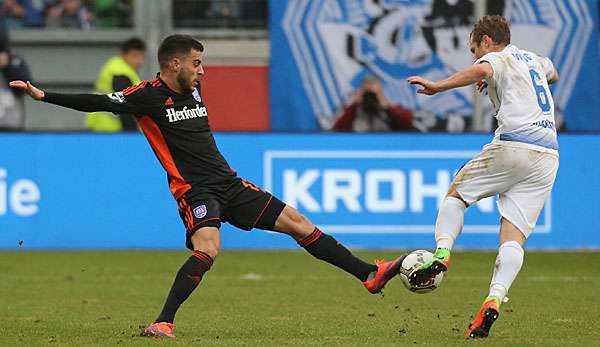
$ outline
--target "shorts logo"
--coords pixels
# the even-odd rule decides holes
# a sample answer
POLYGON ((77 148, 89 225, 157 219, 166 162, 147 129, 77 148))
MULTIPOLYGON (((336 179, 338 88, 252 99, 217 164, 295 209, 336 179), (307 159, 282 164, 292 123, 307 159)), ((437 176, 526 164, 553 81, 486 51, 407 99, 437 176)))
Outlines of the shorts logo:
POLYGON ((207 212, 207 210, 206 205, 201 205, 193 209, 194 216, 199 219, 200 219, 206 216, 207 212))

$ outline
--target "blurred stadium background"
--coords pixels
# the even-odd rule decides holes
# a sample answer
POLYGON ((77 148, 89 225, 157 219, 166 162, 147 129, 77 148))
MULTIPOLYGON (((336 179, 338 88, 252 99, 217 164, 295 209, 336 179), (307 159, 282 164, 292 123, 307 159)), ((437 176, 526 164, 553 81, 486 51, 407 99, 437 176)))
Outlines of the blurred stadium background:
MULTIPOLYGON (((513 43, 551 57, 561 73, 561 81, 552 89, 561 123, 561 170, 550 202, 540 217, 538 231, 529 243, 532 248, 596 248, 600 246, 598 193, 600 129, 598 2, 590 0, 549 1, 471 1, 467 0, 397 1, 348 0, 328 1, 262 1, 194 0, 153 1, 108 1, 5 1, 3 21, 11 43, 11 51, 22 55, 29 65, 33 81, 49 91, 92 92, 99 69, 108 58, 118 53, 121 42, 136 35, 147 44, 147 58, 139 73, 142 79, 152 79, 158 69, 155 54, 161 38, 173 33, 188 33, 205 43, 205 68, 202 91, 221 150, 239 174, 270 190, 311 217, 317 223, 355 247, 372 248, 424 247, 430 245, 437 207, 455 171, 490 139, 494 124, 488 99, 469 88, 431 98, 418 97, 403 79, 416 73, 440 78, 472 63, 467 44, 473 20, 483 13, 501 13, 512 19, 513 43), (370 75, 382 81, 384 95, 391 103, 401 105, 412 115, 412 128, 398 131, 334 134, 329 130, 364 78, 370 75), (90 12, 84 24, 51 20, 49 6, 64 6, 73 2, 90 12), (36 23, 9 13, 8 4, 20 3, 26 10, 45 9, 36 23)), ((20 239, 26 248, 120 248, 137 247, 180 248, 182 236, 174 201, 170 198, 163 173, 140 133, 93 134, 86 131, 84 113, 26 100, 25 132, 0 133, 0 248, 14 249, 20 239)), ((469 210, 465 234, 458 246, 466 248, 495 248, 498 213, 491 199, 469 210)), ((224 248, 294 248, 294 243, 261 231, 249 233, 225 232, 224 248)))
MULTIPOLYGON (((438 79, 471 64, 467 38, 474 20, 485 13, 505 14, 512 22, 514 44, 552 58, 562 77, 552 88, 559 120, 561 165, 554 190, 527 245, 530 250, 562 250, 566 253, 533 253, 512 291, 519 299, 498 324, 499 338, 491 345, 590 345, 598 341, 597 313, 598 259, 600 244, 600 132, 599 1, 593 0, 135 0, 0 0, 2 29, 10 41, 11 52, 23 56, 34 80, 43 90, 92 93, 100 66, 130 37, 139 36, 147 45, 146 62, 138 73, 142 79, 153 79, 158 70, 156 51, 161 39, 172 33, 189 33, 205 44, 203 95, 219 148, 239 175, 273 192, 351 248, 368 250, 364 257, 382 256, 380 249, 432 248, 436 211, 457 169, 491 139, 495 124, 487 97, 467 88, 433 98, 418 98, 404 78, 418 73, 438 79), (400 130, 353 133, 330 130, 367 75, 380 79, 385 97, 406 110, 412 126, 400 130), (83 12, 67 20, 59 16, 67 5, 83 12)), ((31 345, 61 342, 68 345, 118 344, 151 320, 185 254, 183 229, 163 171, 140 133, 88 133, 85 114, 26 99, 24 131, 0 131, 0 303, 1 307, 0 345, 31 345)), ((187 302, 181 314, 182 344, 220 342, 224 345, 384 345, 400 343, 455 343, 486 289, 495 253, 457 253, 457 266, 444 287, 427 298, 401 291, 399 283, 392 283, 386 301, 368 297, 344 274, 317 262, 300 253, 286 251, 299 248, 290 238, 261 231, 244 232, 225 225, 222 232, 223 256, 211 273, 204 295, 212 299, 187 302), (213 318, 198 330, 197 311, 213 318), (322 311, 308 311, 305 302, 316 301, 322 311), (437 321, 426 331, 421 324, 437 314, 437 321), (295 296, 296 304, 276 299, 295 296), (240 330, 232 321, 249 323, 240 330), (299 325, 295 317, 311 318, 299 325)), ((497 249, 498 212, 493 199, 486 199, 468 210, 465 229, 456 246, 463 251, 497 249)), ((0 123, 15 103, 4 77, 0 84, 0 123)), ((145 344, 139 340, 130 340, 126 344, 145 344)))

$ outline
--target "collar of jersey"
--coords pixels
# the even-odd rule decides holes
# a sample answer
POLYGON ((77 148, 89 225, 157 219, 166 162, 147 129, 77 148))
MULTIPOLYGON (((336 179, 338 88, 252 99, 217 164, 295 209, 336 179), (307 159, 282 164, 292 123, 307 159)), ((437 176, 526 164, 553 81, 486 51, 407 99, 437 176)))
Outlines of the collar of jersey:
POLYGON ((186 97, 190 96, 193 92, 193 91, 189 93, 183 94, 177 92, 170 88, 160 76, 160 72, 158 72, 156 76, 157 79, 159 79, 164 87, 177 96, 186 97))

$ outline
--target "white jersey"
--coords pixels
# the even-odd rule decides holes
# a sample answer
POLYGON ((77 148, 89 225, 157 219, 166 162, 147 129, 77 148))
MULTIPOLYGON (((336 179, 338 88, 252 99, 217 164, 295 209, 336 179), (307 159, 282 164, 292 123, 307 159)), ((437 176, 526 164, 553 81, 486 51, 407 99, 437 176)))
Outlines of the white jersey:
POLYGON ((550 59, 537 56, 533 53, 519 49, 513 45, 509 45, 499 52, 491 52, 478 59, 475 63, 488 62, 493 68, 493 76, 487 79, 489 96, 496 112, 498 125, 493 142, 505 145, 523 147, 558 154, 558 147, 554 115, 554 102, 548 86, 547 80, 552 78, 555 73, 554 67, 550 59))

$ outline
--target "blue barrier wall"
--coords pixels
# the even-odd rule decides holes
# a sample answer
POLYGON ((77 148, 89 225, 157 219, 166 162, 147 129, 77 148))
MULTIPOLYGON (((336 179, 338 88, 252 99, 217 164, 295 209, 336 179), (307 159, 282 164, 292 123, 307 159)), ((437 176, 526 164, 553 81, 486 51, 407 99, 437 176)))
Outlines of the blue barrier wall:
MULTIPOLYGON (((359 135, 325 134, 304 135, 292 134, 219 134, 216 141, 231 165, 245 178, 272 191, 275 195, 295 205, 325 231, 333 234, 349 246, 359 248, 412 248, 433 246, 433 228, 438 204, 457 169, 491 139, 488 135, 359 135)), ((1 134, 0 139, 0 248, 11 249, 21 247, 29 249, 48 248, 184 248, 184 229, 177 212, 177 207, 168 190, 165 174, 143 137, 138 134, 123 135, 53 134, 1 134)), ((600 248, 600 156, 596 153, 600 146, 600 135, 571 136, 561 135, 561 165, 551 200, 542 213, 536 231, 528 242, 529 247, 553 249, 560 248, 600 248)), ((493 199, 468 209, 465 230, 456 246, 472 249, 496 247, 499 216, 493 199)), ((295 243, 287 237, 258 230, 243 232, 227 225, 223 229, 223 248, 296 248, 295 243)))

